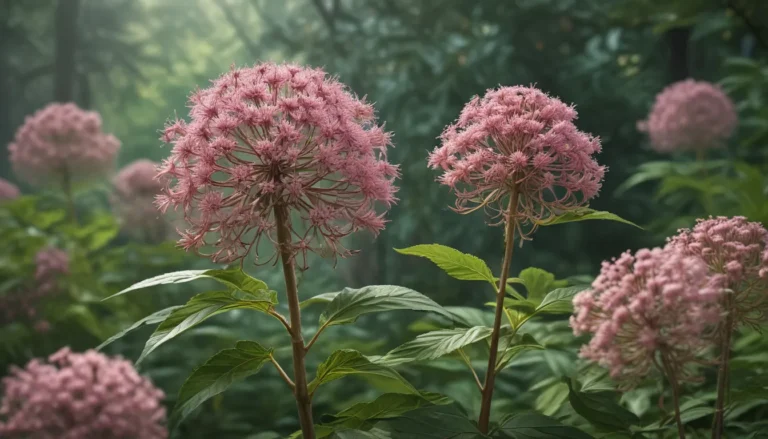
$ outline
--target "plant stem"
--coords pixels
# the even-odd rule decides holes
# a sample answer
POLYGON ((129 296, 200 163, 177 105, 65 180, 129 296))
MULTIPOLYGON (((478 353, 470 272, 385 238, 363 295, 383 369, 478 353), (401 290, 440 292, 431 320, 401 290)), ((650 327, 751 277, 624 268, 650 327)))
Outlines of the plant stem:
POLYGON ((678 430, 679 439, 685 439, 685 430, 682 422, 680 413, 679 390, 679 386, 676 375, 666 356, 662 354, 662 363, 672 390, 675 418, 678 430))
POLYGON ((724 308, 728 314, 727 315, 720 339, 720 358, 717 381, 717 397, 712 429, 712 439, 722 439, 724 431, 724 423, 725 401, 728 395, 730 351, 734 322, 732 306, 732 298, 730 294, 727 294, 724 300, 724 308))
POLYGON ((308 392, 305 362, 306 352, 301 327, 301 316, 294 262, 291 247, 291 234, 290 221, 287 209, 284 205, 278 204, 275 208, 275 213, 278 243, 284 275, 288 302, 293 356, 294 381, 294 394, 296 401, 303 439, 315 439, 311 400, 308 392))
POLYGON ((70 217, 71 220, 75 225, 79 225, 79 222, 76 210, 72 186, 71 177, 68 169, 64 168, 62 172, 62 188, 66 198, 70 217))
POLYGON ((519 193, 516 187, 512 191, 507 213, 508 215, 505 232, 505 254, 501 271, 497 293, 494 323, 491 339, 489 360, 482 392, 481 410, 478 425, 480 430, 484 435, 488 432, 495 379, 497 358, 501 323, 504 312, 505 289, 514 248, 514 236, 516 224, 516 215, 519 197, 519 193))

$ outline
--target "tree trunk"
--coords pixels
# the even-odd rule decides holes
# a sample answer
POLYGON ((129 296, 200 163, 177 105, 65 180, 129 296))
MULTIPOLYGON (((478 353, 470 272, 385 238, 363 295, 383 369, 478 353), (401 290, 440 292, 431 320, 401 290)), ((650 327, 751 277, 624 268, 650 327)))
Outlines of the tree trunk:
POLYGON ((55 19, 55 62, 54 85, 54 100, 58 102, 68 102, 74 100, 74 88, 76 77, 76 57, 78 42, 78 30, 77 25, 79 13, 80 0, 58 0, 55 19))

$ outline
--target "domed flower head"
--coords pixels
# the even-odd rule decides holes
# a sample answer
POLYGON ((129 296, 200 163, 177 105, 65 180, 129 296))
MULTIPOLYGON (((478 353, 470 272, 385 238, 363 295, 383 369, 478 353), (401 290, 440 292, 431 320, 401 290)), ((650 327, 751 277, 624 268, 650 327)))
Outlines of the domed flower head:
POLYGON ((670 85, 657 95, 647 120, 638 123, 638 130, 648 133, 653 148, 659 152, 666 153, 682 150, 702 150, 721 146, 732 134, 738 122, 738 118, 734 104, 728 96, 717 86, 708 82, 687 79, 670 85))
POLYGON ((97 113, 80 109, 73 103, 53 103, 27 117, 24 124, 17 130, 14 141, 9 145, 10 159, 16 174, 31 184, 68 184, 65 180, 80 180, 103 175, 110 171, 120 144, 114 136, 103 133, 101 118, 97 113))
POLYGON ((704 335, 715 327, 722 314, 718 304, 724 283, 723 276, 710 276, 707 266, 698 258, 686 256, 675 248, 640 249, 633 256, 629 251, 610 262, 603 262, 601 271, 590 289, 579 293, 573 300, 575 314, 571 318, 571 325, 576 335, 593 334, 591 341, 581 349, 581 357, 597 362, 610 370, 611 375, 629 389, 658 365, 675 370, 677 380, 691 380, 696 376, 692 367, 701 351, 708 346, 704 335))
POLYGON ((11 439, 35 438, 43 439, 165 439, 168 435, 165 425, 165 408, 160 404, 165 395, 147 379, 138 374, 131 363, 119 357, 111 358, 92 350, 81 354, 71 352, 67 347, 48 357, 50 361, 32 360, 24 369, 16 368, 12 369, 11 375, 3 379, 4 394, 0 406, 0 437, 11 439))
POLYGON ((250 68, 234 69, 215 80, 210 88, 198 91, 190 98, 191 122, 175 121, 166 128, 163 139, 174 144, 171 156, 163 165, 160 175, 171 177, 175 180, 157 200, 163 212, 170 206, 182 209, 189 227, 182 235, 180 243, 184 248, 200 250, 204 245, 214 245, 212 260, 219 262, 242 260, 251 252, 258 259, 258 244, 263 239, 276 243, 275 210, 292 212, 294 221, 290 224, 293 255, 320 250, 326 254, 345 256, 352 253, 341 245, 340 239, 362 228, 378 233, 385 225, 384 217, 373 209, 377 201, 388 207, 395 201, 393 180, 398 174, 398 167, 386 162, 386 149, 390 142, 390 134, 376 124, 373 107, 349 93, 344 86, 318 69, 263 63, 250 68))
POLYGON ((166 229, 166 223, 154 205, 155 197, 162 192, 164 185, 160 180, 155 178, 159 164, 146 159, 139 159, 121 169, 113 180, 114 190, 111 200, 115 212, 120 219, 123 229, 131 233, 158 240, 162 239, 166 229))
POLYGON ((505 210, 501 205, 507 196, 516 192, 520 198, 515 215, 520 224, 535 222, 584 204, 598 193, 605 171, 592 157, 602 149, 599 140, 578 130, 573 123, 577 114, 573 108, 533 87, 514 86, 490 90, 481 98, 476 96, 465 106, 458 120, 443 131, 441 138, 442 144, 431 153, 429 159, 430 168, 445 170, 439 181, 453 189, 457 198, 455 210, 461 213, 471 212, 480 207, 488 207, 499 215, 505 210))
POLYGON ((12 200, 20 196, 20 192, 17 186, 4 179, 0 178, 0 202, 8 200, 12 200))
POLYGON ((52 247, 48 247, 40 250, 36 255, 35 259, 36 267, 35 274, 36 290, 49 292, 55 288, 56 283, 61 275, 69 273, 69 256, 65 251, 52 247))
POLYGON ((676 236, 670 239, 670 245, 678 248, 686 254, 700 258, 708 265, 710 272, 726 276, 728 288, 733 295, 732 311, 736 322, 756 325, 765 318, 768 308, 768 232, 760 223, 750 222, 744 217, 722 217, 699 219, 693 229, 684 229, 676 236))

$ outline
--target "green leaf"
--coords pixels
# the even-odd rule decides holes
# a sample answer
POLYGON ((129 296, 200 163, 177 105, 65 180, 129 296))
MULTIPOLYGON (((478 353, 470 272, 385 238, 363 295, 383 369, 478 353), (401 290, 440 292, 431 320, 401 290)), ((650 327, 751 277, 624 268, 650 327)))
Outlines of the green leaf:
POLYGON ((609 220, 624 223, 642 229, 641 227, 634 223, 624 219, 612 213, 604 211, 598 211, 588 208, 578 208, 573 210, 570 210, 560 215, 552 216, 544 220, 536 221, 537 224, 541 226, 549 226, 559 224, 589 220, 609 220))
POLYGON ((308 385, 310 394, 313 394, 320 385, 342 378, 349 375, 368 375, 390 379, 396 381, 405 386, 412 393, 418 394, 419 392, 399 374, 394 370, 389 367, 375 363, 357 351, 348 349, 334 351, 323 363, 318 366, 316 378, 308 385))
POLYGON ((181 306, 172 306, 156 312, 134 323, 129 327, 117 333, 106 340, 97 347, 96 350, 101 350, 101 349, 124 336, 128 333, 144 325, 150 325, 160 323, 166 319, 172 312, 183 307, 181 306))
POLYGON ((456 325, 465 327, 482 326, 492 326, 494 321, 494 314, 478 308, 457 306, 450 306, 443 308, 451 314, 452 318, 456 325))
POLYGON ((174 425, 186 418, 195 409, 208 399, 223 392, 234 383, 258 372, 264 364, 270 360, 272 349, 267 349, 255 342, 249 341, 239 341, 234 348, 222 350, 213 356, 191 374, 180 390, 172 417, 174 425))
POLYGON ((588 393, 575 390, 570 379, 566 379, 565 381, 569 388, 569 401, 574 410, 588 421, 594 425, 610 431, 627 431, 631 425, 637 425, 640 421, 638 417, 633 413, 616 403, 613 392, 600 392, 588 393))
POLYGON ((563 280, 556 280, 553 274, 539 268, 531 267, 525 269, 520 272, 519 277, 523 280, 527 293, 527 299, 538 304, 540 303, 546 294, 556 288, 567 286, 567 281, 563 280))
POLYGON ((380 422, 376 426, 382 430, 389 432, 392 438, 403 439, 480 439, 487 436, 482 435, 474 424, 456 404, 422 408, 408 412, 397 418, 380 422))
POLYGON ((538 343, 532 335, 526 333, 521 335, 517 334, 510 336, 503 336, 500 341, 500 350, 502 353, 498 360, 496 369, 497 371, 502 369, 513 359, 518 355, 529 350, 542 350, 546 348, 538 343))
POLYGON ((573 308, 572 301, 574 296, 580 292, 589 288, 589 285, 581 285, 575 286, 555 289, 547 294, 534 312, 536 314, 569 314, 573 312, 573 308))
POLYGON ((323 293, 310 298, 301 302, 299 306, 303 309, 304 307, 312 305, 318 303, 322 304, 326 304, 332 302, 333 300, 340 292, 331 292, 327 293, 323 293))
POLYGON ((382 357, 376 360, 376 363, 392 366, 404 363, 418 361, 433 360, 449 354, 459 349, 490 337, 493 328, 482 326, 477 326, 470 328, 462 328, 438 330, 421 334, 414 339, 394 349, 382 357))
POLYGON ((419 394, 387 393, 381 395, 373 401, 356 404, 334 415, 335 419, 325 424, 337 428, 341 427, 348 428, 371 428, 371 421, 395 418, 413 410, 429 406, 450 404, 452 402, 450 398, 434 393, 424 392, 419 394))
POLYGON ((218 269, 204 270, 188 270, 169 273, 164 274, 147 279, 137 283, 103 300, 106 300, 136 290, 159 285, 183 283, 207 278, 216 280, 230 288, 256 294, 264 290, 268 290, 268 286, 262 281, 249 276, 240 269, 236 268, 227 270, 218 269))
POLYGON ((356 289, 346 288, 338 293, 320 316, 320 324, 326 326, 354 323, 360 315, 369 313, 396 310, 410 310, 434 312, 452 319, 452 315, 435 302, 424 295, 413 290, 404 287, 388 285, 376 285, 356 289))
POLYGON ((276 293, 263 290, 258 294, 245 293, 239 291, 209 292, 196 295, 182 307, 173 311, 157 328, 146 343, 140 356, 136 363, 141 363, 143 359, 161 345, 202 322, 218 314, 235 309, 249 309, 267 313, 277 302, 276 293))
POLYGON ((430 260, 452 277, 462 280, 472 280, 487 281, 493 284, 495 279, 490 268, 486 265, 484 261, 472 255, 463 253, 450 247, 437 244, 423 244, 401 249, 394 249, 401 254, 424 257, 430 260))
POLYGON ((528 439, 591 439, 591 436, 577 428, 565 425, 553 418, 534 412, 514 413, 502 420, 497 428, 494 432, 491 437, 495 438, 528 439))

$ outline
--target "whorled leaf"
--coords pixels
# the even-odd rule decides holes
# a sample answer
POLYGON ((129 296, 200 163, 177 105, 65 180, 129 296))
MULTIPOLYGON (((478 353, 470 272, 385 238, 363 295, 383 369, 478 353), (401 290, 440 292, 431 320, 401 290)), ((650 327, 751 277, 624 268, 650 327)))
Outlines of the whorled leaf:
POLYGON ((171 418, 174 424, 179 423, 206 400, 223 392, 234 383, 258 372, 264 364, 268 362, 272 353, 272 349, 268 349, 253 341, 239 341, 234 348, 222 350, 213 356, 191 374, 181 388, 171 418))
POLYGON ((369 313, 396 310, 409 310, 434 312, 452 320, 452 315, 427 296, 405 287, 388 285, 374 285, 358 289, 346 288, 336 295, 320 316, 320 325, 328 326, 352 323, 361 315, 369 313))
POLYGON ((103 300, 106 300, 133 291, 158 285, 183 283, 206 278, 215 280, 225 285, 231 289, 257 294, 262 291, 268 290, 268 286, 262 281, 254 278, 245 273, 240 268, 225 270, 221 269, 199 270, 186 270, 162 274, 139 282, 103 300))
POLYGON ((412 393, 418 394, 418 391, 404 378, 392 368, 373 362, 368 358, 359 352, 351 349, 342 349, 334 352, 322 363, 318 367, 316 377, 308 386, 310 394, 314 393, 320 385, 351 375, 366 375, 379 377, 393 380, 402 385, 412 393))
POLYGON ((521 335, 519 334, 505 336, 501 337, 499 347, 501 354, 498 359, 496 369, 497 371, 502 369, 508 365, 510 361, 514 359, 518 355, 524 352, 532 350, 542 350, 546 348, 538 343, 532 335, 526 333, 521 335))
POLYGON ((328 293, 323 293, 312 297, 301 302, 300 305, 301 308, 315 304, 327 304, 333 301, 333 299, 341 292, 330 292, 328 293))
POLYGON ((572 300, 576 294, 589 288, 589 285, 577 285, 579 286, 574 286, 556 289, 548 293, 534 311, 535 314, 569 314, 573 312, 572 300))
POLYGON ((607 220, 619 222, 633 226, 642 229, 640 226, 632 222, 622 218, 615 214, 604 211, 597 211, 586 207, 582 207, 568 211, 560 215, 552 216, 544 220, 538 221, 536 223, 541 226, 548 226, 573 222, 592 220, 607 220))
POLYGON ((620 406, 615 400, 613 392, 596 392, 592 393, 582 392, 575 389, 570 379, 565 379, 569 389, 569 401, 574 410, 592 424, 610 431, 624 431, 628 430, 630 426, 639 424, 640 420, 635 414, 620 406))
POLYGON ((202 322, 218 314, 235 309, 248 309, 267 313, 277 302, 276 293, 262 289, 258 294, 247 293, 239 291, 228 291, 208 292, 196 295, 183 306, 171 312, 169 316, 159 325, 147 341, 141 354, 136 363, 141 363, 143 359, 161 345, 202 322))
POLYGON ((106 340, 99 345, 95 350, 100 350, 106 346, 126 335, 128 333, 144 325, 151 325, 161 323, 174 311, 183 307, 181 306, 172 306, 153 313, 142 319, 137 321, 127 328, 117 333, 106 340))
POLYGON ((492 433, 491 438, 503 439, 591 439, 591 436, 577 428, 565 425, 553 418, 534 412, 523 412, 513 414, 503 419, 492 433))
POLYGON ((459 349, 490 337, 493 328, 482 326, 477 326, 470 328, 461 328, 438 330, 418 335, 415 339, 405 343, 375 361, 377 363, 389 366, 418 361, 433 360, 452 353, 459 349))
POLYGON ((486 281, 493 284, 495 279, 491 270, 484 261, 477 257, 443 245, 437 244, 422 244, 402 249, 394 249, 399 253, 407 255, 411 255, 423 257, 428 259, 442 269, 449 275, 457 279, 464 280, 486 281))
POLYGON ((390 420, 385 420, 376 424, 376 427, 389 433, 392 438, 403 439, 479 439, 486 438, 468 418, 467 414, 455 404, 422 408, 408 412, 397 418, 390 420))
POLYGON ((539 268, 534 267, 530 267, 521 271, 519 276, 522 280, 527 292, 527 300, 537 304, 541 302, 545 295, 554 289, 566 286, 568 281, 562 280, 557 280, 553 274, 539 268))

